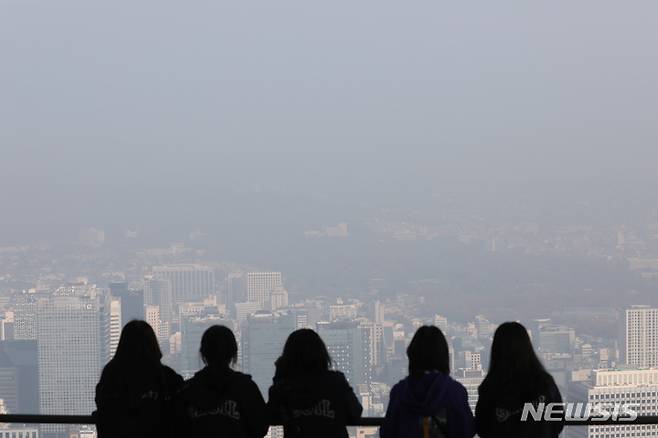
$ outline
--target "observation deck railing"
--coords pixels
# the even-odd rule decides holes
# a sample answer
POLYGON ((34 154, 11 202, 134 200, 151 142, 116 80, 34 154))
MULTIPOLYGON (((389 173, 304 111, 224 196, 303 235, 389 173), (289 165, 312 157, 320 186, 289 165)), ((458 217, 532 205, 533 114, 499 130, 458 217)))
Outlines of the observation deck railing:
MULTIPOLYGON (((39 424, 59 424, 82 425, 95 425, 95 420, 92 415, 42 415, 20 414, 0 414, 0 423, 39 424)), ((658 416, 638 416, 637 418, 624 420, 616 419, 608 419, 604 420, 598 419, 571 419, 563 422, 567 426, 588 426, 611 425, 616 426, 647 425, 658 424, 658 416)), ((363 417, 353 424, 349 424, 349 426, 374 427, 382 426, 383 417, 363 417)))

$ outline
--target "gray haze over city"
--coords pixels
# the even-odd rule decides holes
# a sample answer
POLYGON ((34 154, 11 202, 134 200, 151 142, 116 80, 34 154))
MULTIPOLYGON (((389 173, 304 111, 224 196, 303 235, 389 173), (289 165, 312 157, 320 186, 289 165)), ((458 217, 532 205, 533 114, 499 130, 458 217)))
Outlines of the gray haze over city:
MULTIPOLYGON (((404 375, 404 347, 419 324, 432 323, 446 329, 456 376, 478 382, 486 371, 492 331, 501 321, 518 320, 527 325, 547 367, 565 394, 601 369, 658 366, 658 362, 634 363, 626 359, 625 312, 634 305, 658 305, 658 2, 558 1, 544 3, 334 2, 109 2, 6 0, 0 4, 0 310, 2 342, 36 341, 40 368, 48 357, 38 333, 67 330, 65 321, 39 322, 38 309, 56 309, 56 295, 93 296, 102 310, 121 295, 144 298, 141 317, 156 323, 167 362, 183 374, 199 365, 194 327, 220 321, 235 330, 242 348, 252 319, 265 318, 271 324, 292 316, 291 329, 306 325, 337 339, 348 329, 365 335, 363 357, 344 359, 351 381, 369 401, 368 416, 383 416, 389 387, 404 375), (206 290, 181 289, 166 275, 175 269, 192 270, 209 282, 206 290), (257 293, 248 286, 249 273, 281 273, 257 293), (152 294, 165 287, 169 298, 161 303, 152 294), (23 311, 36 318, 19 321, 23 311)), ((5 412, 32 406, 43 413, 88 414, 93 408, 93 391, 68 394, 84 400, 72 407, 52 405, 39 394, 47 372, 30 368, 41 384, 29 386, 36 400, 4 400, 5 412)), ((102 360, 85 371, 93 382, 110 353, 111 339, 94 339, 102 360)), ((250 369, 250 362, 267 360, 250 351, 237 365, 264 383, 268 370, 250 369)), ((20 366, 11 360, 0 357, 0 369, 20 366)))

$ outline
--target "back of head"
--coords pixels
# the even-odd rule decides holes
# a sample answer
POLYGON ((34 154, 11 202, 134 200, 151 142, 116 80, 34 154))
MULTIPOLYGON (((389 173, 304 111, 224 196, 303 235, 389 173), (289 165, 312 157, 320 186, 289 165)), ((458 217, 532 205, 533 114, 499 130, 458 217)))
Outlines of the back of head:
POLYGON ((152 328, 147 322, 140 320, 134 320, 127 323, 122 330, 121 334, 113 360, 115 364, 140 367, 159 364, 162 357, 162 354, 155 334, 152 328))
POLYGON ((536 355, 526 328, 518 322, 507 322, 500 325, 495 332, 491 349, 489 372, 486 380, 490 383, 497 383, 510 382, 514 380, 538 379, 543 380, 547 373, 536 355))
POLYGON ((278 379, 310 374, 326 371, 331 367, 331 359, 325 344, 316 332, 310 329, 299 329, 292 333, 287 340, 284 347, 282 356, 276 362, 276 370, 275 379, 278 379))
POLYGON ((220 325, 213 325, 204 332, 201 340, 200 353, 205 364, 214 367, 228 367, 236 362, 238 350, 236 339, 232 331, 227 327, 220 325))
POLYGON ((438 327, 432 326, 422 326, 415 333, 407 349, 407 354, 409 361, 409 375, 417 375, 426 372, 438 371, 446 375, 450 374, 449 361, 449 351, 447 342, 445 336, 438 327))

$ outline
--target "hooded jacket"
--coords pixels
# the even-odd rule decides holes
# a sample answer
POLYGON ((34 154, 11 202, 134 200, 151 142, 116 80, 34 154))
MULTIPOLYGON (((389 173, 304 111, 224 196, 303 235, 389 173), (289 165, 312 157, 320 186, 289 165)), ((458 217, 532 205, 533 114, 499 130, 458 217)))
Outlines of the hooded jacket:
POLYGON ((545 375, 533 378, 519 378, 512 382, 493 382, 485 380, 478 390, 479 396, 476 408, 476 427, 478 435, 483 438, 557 438, 563 427, 561 422, 520 421, 524 403, 562 403, 562 397, 550 374, 545 373, 545 375))
POLYGON ((311 437, 316 438, 348 438, 346 424, 351 423, 360 418, 363 409, 352 389, 342 373, 335 371, 327 371, 319 373, 303 375, 292 378, 277 379, 269 391, 269 397, 268 406, 273 423, 284 425, 284 437, 289 438, 311 437))
POLYGON ((173 396, 183 384, 183 378, 167 366, 156 364, 152 367, 128 367, 111 360, 104 368, 96 388, 95 398, 97 410, 94 414, 99 438, 160 438, 173 436, 173 396))
POLYGON ((211 437, 251 438, 262 438, 267 432, 269 427, 265 402, 258 388, 249 375, 234 371, 229 368, 216 368, 207 366, 187 381, 178 396, 177 404, 179 415, 182 419, 181 431, 184 436, 211 437))
POLYGON ((470 438, 474 436, 475 432, 473 416, 468 401, 468 396, 465 388, 459 383, 448 376, 438 372, 431 372, 416 376, 410 376, 401 381, 392 388, 388 407, 383 425, 380 431, 380 438, 409 438, 422 437, 421 422, 422 417, 432 417, 444 411, 447 422, 446 429, 448 438, 470 438))

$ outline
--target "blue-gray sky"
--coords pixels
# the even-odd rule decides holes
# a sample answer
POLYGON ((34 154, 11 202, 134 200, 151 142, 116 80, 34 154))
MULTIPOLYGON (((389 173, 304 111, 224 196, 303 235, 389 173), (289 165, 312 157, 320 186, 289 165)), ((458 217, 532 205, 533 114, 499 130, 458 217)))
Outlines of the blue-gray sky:
POLYGON ((212 196, 219 190, 234 191, 268 188, 313 193, 355 192, 404 185, 411 189, 439 185, 444 179, 542 181, 654 178, 658 164, 658 3, 652 1, 459 2, 342 1, 318 2, 284 0, 275 2, 165 1, 112 2, 4 0, 0 3, 0 196, 4 212, 2 222, 18 223, 22 214, 46 216, 60 204, 68 208, 81 200, 93 208, 130 199, 134 207, 141 199, 175 187, 192 188, 212 196))

